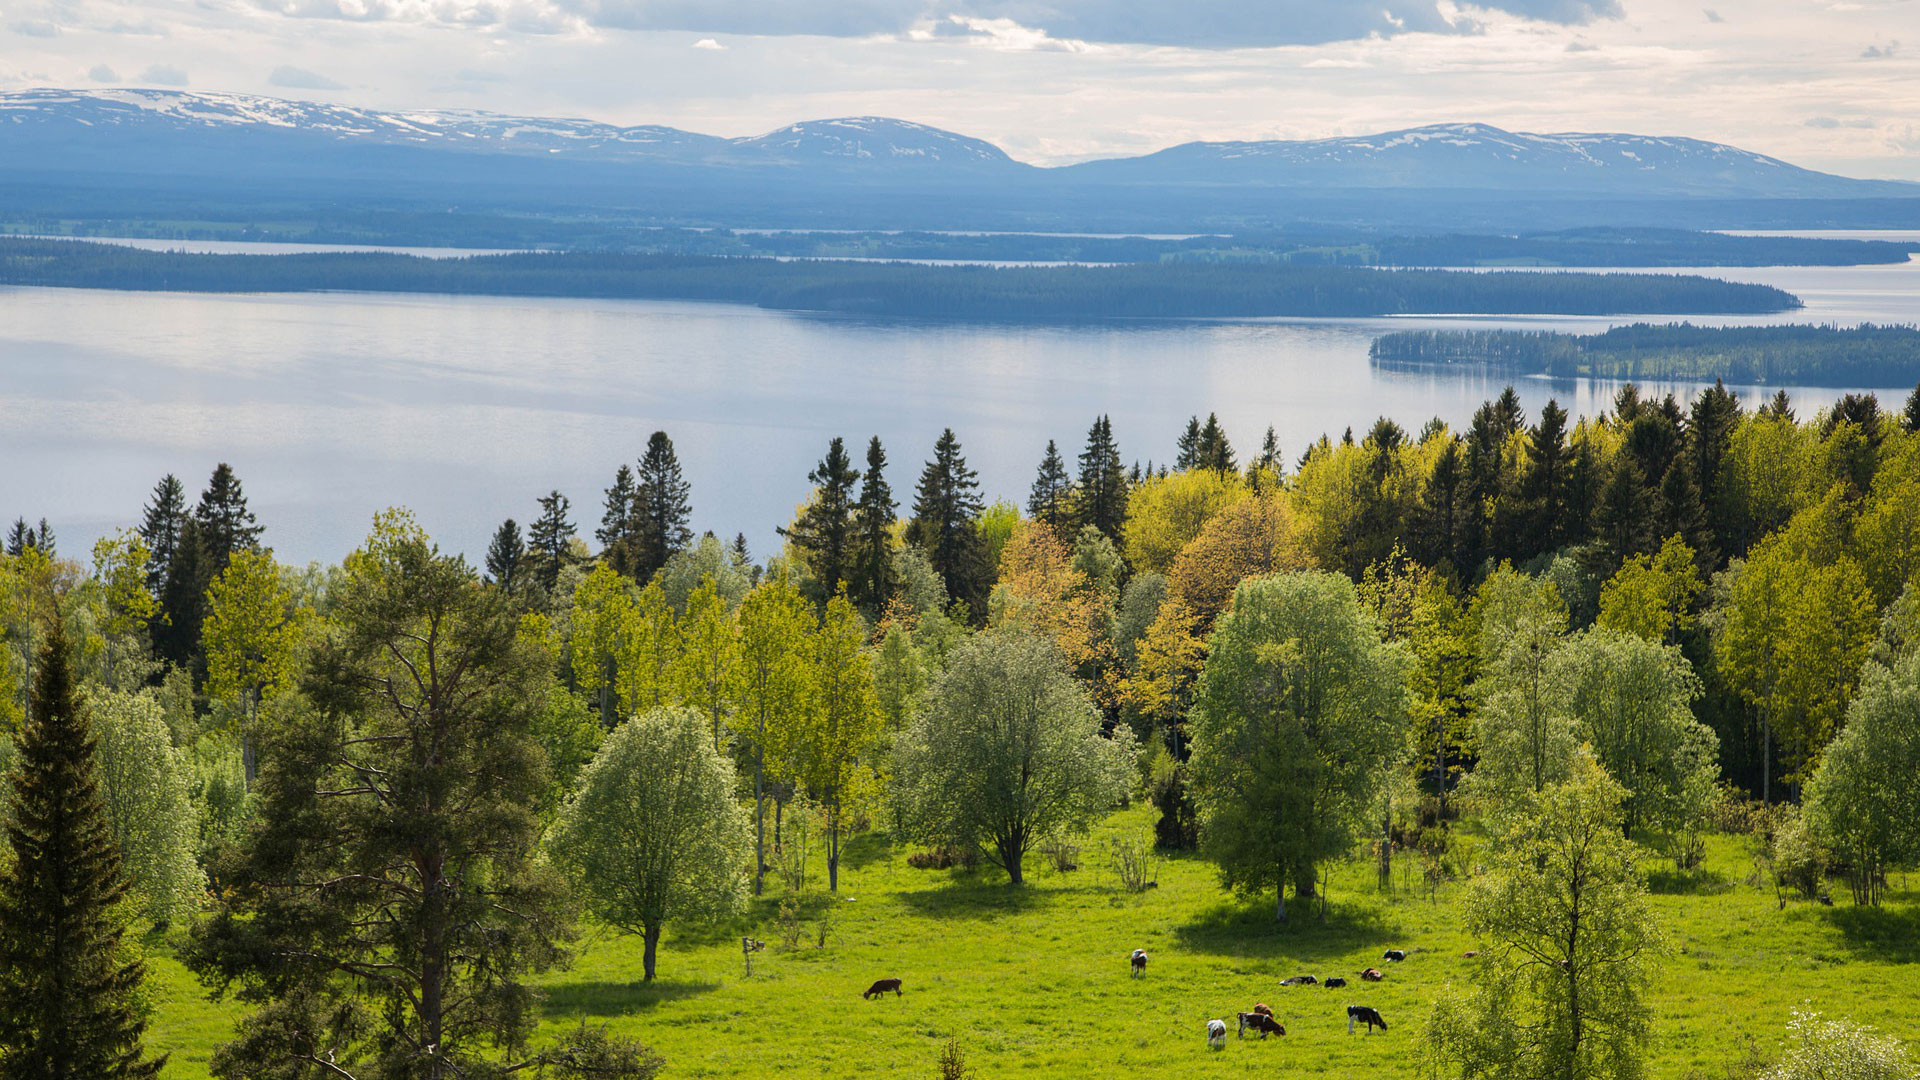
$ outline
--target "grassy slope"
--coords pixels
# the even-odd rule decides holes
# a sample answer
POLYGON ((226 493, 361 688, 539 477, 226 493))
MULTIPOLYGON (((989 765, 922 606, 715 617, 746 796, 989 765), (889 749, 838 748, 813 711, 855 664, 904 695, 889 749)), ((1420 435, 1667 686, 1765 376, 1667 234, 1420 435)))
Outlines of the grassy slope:
MULTIPOLYGON (((957 1034, 982 1077, 1114 1075, 1244 1076, 1282 1066, 1296 1074, 1385 1079, 1414 1075, 1413 1039, 1429 1002, 1449 979, 1465 979, 1470 963, 1453 891, 1432 903, 1408 887, 1390 898, 1375 893, 1371 868, 1357 863, 1336 870, 1327 924, 1298 909, 1289 929, 1272 924, 1270 900, 1243 903, 1222 895, 1206 862, 1176 859, 1161 869, 1160 887, 1137 896, 1120 892, 1091 840, 1079 872, 1062 874, 1030 864, 1028 887, 1010 891, 1000 874, 914 871, 880 837, 862 837, 843 870, 841 900, 815 902, 836 920, 826 949, 813 947, 811 915, 802 948, 780 950, 772 897, 755 910, 756 922, 667 938, 657 983, 641 985, 638 942, 608 935, 589 939, 572 969, 545 977, 549 1032, 583 1018, 641 1036, 669 1059, 668 1075, 690 1077, 929 1075, 943 1040, 957 1034), (1207 1053, 1201 1028, 1208 1017, 1230 1017, 1256 1001, 1269 1003, 1290 1032, 1283 1041, 1230 1043, 1225 1053, 1207 1053), (1394 1027, 1386 1035, 1346 1036, 1344 1005, 1364 1002, 1377 1007, 1394 1027), (742 977, 738 935, 748 930, 770 941, 750 981, 742 977), (1348 989, 1280 988, 1278 979, 1299 973, 1347 975, 1348 989), (905 979, 905 997, 863 1002, 859 991, 884 975, 905 979), (1145 979, 1128 977, 1126 955, 1138 946, 1153 954, 1145 979), (1364 986, 1353 975, 1370 964, 1389 970, 1385 984, 1364 986), (1378 960, 1387 946, 1414 952, 1399 966, 1378 960)), ((1804 1001, 1920 1043, 1920 1017, 1910 1008, 1920 980, 1920 893, 1896 890, 1887 909, 1824 908, 1795 901, 1778 912, 1772 892, 1741 884, 1750 872, 1740 838, 1715 838, 1705 872, 1678 880, 1648 863, 1674 950, 1655 983, 1654 1077, 1720 1070, 1750 1035, 1771 1050, 1792 1008, 1804 1001)), ((205 1076, 207 1057, 235 1009, 203 1001, 187 973, 156 949, 154 1048, 172 1050, 171 1080, 205 1076)), ((1150 817, 1139 808, 1115 816, 1102 832, 1144 828, 1150 817)))

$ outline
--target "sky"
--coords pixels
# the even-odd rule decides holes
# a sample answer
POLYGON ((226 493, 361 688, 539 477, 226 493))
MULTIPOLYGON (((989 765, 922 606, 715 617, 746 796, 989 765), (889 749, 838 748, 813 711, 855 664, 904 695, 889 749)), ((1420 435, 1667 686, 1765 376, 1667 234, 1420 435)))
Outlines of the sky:
POLYGON ((1434 122, 1479 121, 1519 131, 1615 131, 1708 138, 1846 175, 1920 180, 1920 0, 1590 0, 1485 0, 1484 7, 1443 0, 31 0, 0 0, 0 88, 142 86, 251 93, 392 109, 463 109, 668 125, 725 136, 755 135, 797 120, 854 115, 894 115, 984 138, 1037 165, 1139 153, 1194 139, 1308 138, 1363 134, 1434 122))

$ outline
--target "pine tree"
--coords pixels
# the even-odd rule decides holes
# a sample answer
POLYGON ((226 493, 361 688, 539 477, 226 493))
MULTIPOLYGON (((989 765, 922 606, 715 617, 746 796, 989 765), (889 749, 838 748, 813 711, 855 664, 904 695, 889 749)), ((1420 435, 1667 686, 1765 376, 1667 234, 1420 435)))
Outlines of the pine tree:
POLYGON ((686 548, 691 542, 690 484, 685 480, 671 440, 663 430, 651 435, 640 463, 634 520, 636 555, 632 573, 637 581, 645 583, 676 553, 686 548))
POLYGON ((1539 422, 1531 430, 1528 451, 1527 471, 1521 488, 1534 549, 1527 556, 1557 549, 1568 542, 1571 526, 1566 496, 1571 455, 1566 440, 1567 412, 1550 399, 1542 409, 1539 422))
POLYGON ((830 439, 827 454, 808 475, 808 482, 814 485, 814 497, 801 511, 791 528, 779 530, 795 547, 812 573, 818 600, 823 601, 839 594, 850 576, 854 542, 854 487, 860 476, 859 471, 853 468, 841 436, 830 439))
POLYGON ((1589 568, 1600 579, 1610 578, 1626 557, 1651 551, 1654 545, 1655 515, 1654 498, 1639 468, 1629 455, 1621 454, 1602 489, 1593 517, 1596 549, 1592 554, 1595 563, 1589 568))
POLYGON ((198 676, 201 665, 201 626, 205 616, 206 591, 216 575, 211 558, 202 539, 202 527, 196 517, 189 516, 183 519, 158 597, 160 616, 153 629, 154 646, 157 657, 176 668, 198 676))
MULTIPOLYGON (((1737 396, 1726 390, 1722 382, 1717 379, 1715 385, 1702 391, 1692 407, 1689 426, 1691 432, 1690 461, 1694 479, 1715 543, 1712 551, 1727 551, 1731 549, 1738 526, 1731 518, 1720 491, 1720 472, 1740 417, 1740 408, 1737 396)), ((1703 557, 1710 567, 1719 562, 1718 555, 1703 550, 1703 557)))
POLYGON ((222 572, 235 552, 256 550, 262 529, 249 509, 241 484, 230 465, 223 462, 217 465, 193 515, 200 528, 201 542, 210 564, 209 580, 222 572))
POLYGON ((1901 419, 1903 429, 1909 433, 1920 432, 1920 384, 1917 384, 1914 390, 1907 400, 1901 419))
POLYGON ((1783 388, 1777 391, 1773 398, 1757 411, 1760 416, 1793 423, 1797 420, 1794 411, 1791 407, 1790 398, 1783 388))
POLYGON ((541 513, 529 529, 527 551, 531 571, 542 588, 550 592, 557 586, 559 575, 571 558, 570 546, 577 529, 569 519, 570 502, 561 492, 555 490, 540 499, 541 513))
POLYGON ((623 463, 618 467, 612 486, 606 489, 602 522, 594 534, 602 549, 602 557, 619 573, 630 574, 634 550, 634 524, 636 488, 632 469, 623 463))
POLYGON ((1216 415, 1211 412, 1200 430, 1195 452, 1196 465, 1224 474, 1234 472, 1236 467, 1233 450, 1216 415))
POLYGON ((514 519, 508 518, 496 530, 489 545, 485 561, 485 567, 490 580, 504 590, 512 591, 522 578, 520 571, 527 552, 520 527, 514 519))
POLYGON ((985 556, 975 523, 983 508, 976 475, 967 465, 953 431, 949 428, 937 439, 934 458, 926 464, 919 482, 914 505, 915 515, 908 527, 908 540, 924 550, 934 570, 942 576, 949 598, 969 605, 977 616, 984 613, 985 587, 991 568, 985 565, 985 556))
POLYGON ((1260 452, 1250 464, 1252 469, 1279 473, 1283 470, 1284 464, 1275 428, 1270 424, 1266 429, 1262 442, 1260 452))
MULTIPOLYGON (((1126 520, 1129 479, 1122 466, 1119 452, 1112 434, 1110 416, 1103 415, 1095 420, 1088 433, 1086 445, 1078 460, 1079 470, 1074 524, 1076 533, 1087 526, 1096 528, 1118 544, 1126 520)), ((1139 483, 1140 471, 1136 463, 1132 483, 1139 483)))
POLYGON ((1436 457, 1426 482, 1421 486, 1419 500, 1412 512, 1411 533, 1414 558, 1426 565, 1435 566, 1450 561, 1458 570, 1460 563, 1456 546, 1456 511, 1460 504, 1463 484, 1463 458, 1460 439, 1450 437, 1436 457))
POLYGON ((1031 491, 1027 506, 1029 519, 1048 525, 1059 535, 1069 524, 1069 510, 1073 492, 1072 480, 1055 442, 1050 439, 1031 491))
POLYGON ((866 613, 874 617, 884 610, 893 593, 892 532, 897 507, 884 474, 887 458, 880 439, 876 435, 870 439, 866 457, 866 469, 856 509, 852 576, 849 581, 849 598, 866 613))
POLYGON ((144 1022, 134 1004, 145 967, 120 955, 122 924, 118 911, 128 889, 96 776, 95 743, 72 681, 70 647, 57 619, 51 622, 40 657, 12 784, 11 871, 0 883, 0 1078, 11 1080, 116 1080, 157 1075, 166 1058, 144 1060, 144 1022))
POLYGON ((1201 427, 1198 416, 1190 417, 1188 425, 1177 441, 1177 454, 1174 468, 1178 471, 1185 471, 1198 467, 1200 462, 1201 427))
POLYGON ((184 487, 175 475, 167 474, 155 485, 151 499, 144 511, 140 531, 149 553, 146 581, 148 590, 157 595, 163 586, 179 544, 179 538, 186 516, 184 487))

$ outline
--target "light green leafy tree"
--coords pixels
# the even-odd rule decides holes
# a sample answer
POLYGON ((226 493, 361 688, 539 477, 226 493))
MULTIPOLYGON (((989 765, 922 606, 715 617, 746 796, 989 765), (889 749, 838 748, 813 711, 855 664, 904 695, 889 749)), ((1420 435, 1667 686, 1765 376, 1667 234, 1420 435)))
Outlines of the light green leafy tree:
POLYGON ((191 799, 192 763, 175 750, 160 706, 151 695, 109 692, 95 695, 90 702, 103 795, 137 910, 156 925, 181 921, 198 907, 206 881, 195 857, 199 839, 198 812, 191 799))
POLYGON ((257 774, 255 753, 260 705, 290 684, 297 672, 297 650, 303 634, 301 613, 292 606, 292 595, 281 583, 279 570, 269 552, 237 551, 208 590, 208 609, 201 636, 207 663, 206 696, 235 703, 241 711, 241 743, 249 784, 257 774))
POLYGON ((870 792, 864 782, 873 775, 868 755, 883 732, 861 616, 843 593, 830 599, 808 643, 814 706, 798 715, 800 722, 787 745, 793 776, 819 804, 823 816, 830 891, 837 891, 837 870, 852 811, 870 792))
POLYGON ((1549 679, 1557 683, 1578 737, 1589 743, 1602 766, 1626 791, 1621 813, 1630 835, 1645 829, 1673 832, 1687 831, 1705 813, 1717 774, 1717 736, 1693 716, 1690 704, 1701 695, 1700 682, 1679 649, 1629 633, 1597 627, 1570 638, 1550 661, 1549 679))
POLYGON ((1478 707, 1474 721, 1474 740, 1480 756, 1467 788, 1484 810, 1495 816, 1527 794, 1538 793, 1570 776, 1579 742, 1564 701, 1564 686, 1553 677, 1553 659, 1564 643, 1567 615, 1556 589, 1502 566, 1483 583, 1472 606, 1477 630, 1478 678, 1473 689, 1478 707))
POLYGON ((659 584, 656 580, 641 590, 633 603, 630 618, 625 621, 620 646, 615 683, 618 706, 622 715, 631 715, 662 706, 680 704, 681 681, 677 678, 682 648, 680 626, 659 584))
POLYGON ((1556 1080, 1635 1080, 1643 1076, 1650 1014, 1645 999, 1654 961, 1665 947, 1637 865, 1637 848, 1623 834, 1619 807, 1626 793, 1591 760, 1581 760, 1572 778, 1523 797, 1507 831, 1492 848, 1493 866, 1470 885, 1464 904, 1468 929, 1481 943, 1469 990, 1445 989, 1436 1004, 1423 1043, 1433 1075, 1479 1080, 1550 1076, 1556 1080))
POLYGON ((811 606, 786 574, 774 574, 752 590, 743 601, 739 610, 740 660, 735 670, 738 735, 753 771, 755 872, 753 893, 760 895, 767 866, 765 848, 765 809, 768 779, 786 774, 784 754, 814 703, 808 639, 812 626, 811 606))
POLYGON ((723 738, 732 709, 733 686, 740 659, 739 633, 733 605, 718 591, 712 578, 708 578, 689 597, 679 624, 681 649, 676 671, 680 701, 706 714, 715 751, 723 750, 723 738))
POLYGON ((567 642, 568 658, 576 686, 596 702, 602 726, 611 729, 617 718, 617 687, 620 677, 620 661, 634 632, 635 605, 629 579, 604 561, 580 581, 573 594, 570 635, 567 642))
POLYGON ((1666 539, 1658 554, 1629 556, 1600 592, 1598 625, 1635 635, 1649 640, 1672 644, 1677 633, 1691 626, 1690 611, 1695 598, 1703 588, 1693 550, 1677 534, 1666 539))
POLYGON ((580 789, 563 807, 549 844, 556 857, 569 871, 598 919, 644 939, 644 978, 655 979, 658 942, 667 923, 727 917, 744 909, 748 890, 747 862, 752 855, 748 817, 732 798, 735 779, 732 763, 711 746, 702 714, 684 707, 656 708, 622 724, 608 737, 582 774, 580 789))
POLYGON ((99 628, 105 639, 105 675, 114 688, 127 688, 146 679, 151 669, 147 627, 158 611, 158 602, 149 590, 146 577, 151 554, 139 531, 129 528, 95 542, 92 551, 94 578, 99 588, 103 610, 99 628))
POLYGON ((1218 864, 1224 883, 1242 893, 1277 890, 1276 918, 1285 921, 1285 888, 1291 883, 1299 897, 1314 896, 1319 864, 1347 852, 1366 825, 1379 788, 1406 754, 1407 658, 1401 647, 1385 645, 1345 576, 1306 571, 1251 579, 1239 585, 1229 610, 1216 624, 1189 723, 1194 747, 1188 769, 1201 822, 1203 847, 1218 864))
POLYGON ((1828 748, 1807 789, 1806 815, 1819 841, 1849 865, 1848 881, 1856 903, 1879 903, 1889 869, 1920 861, 1920 764, 1920 654, 1909 654, 1891 668, 1869 664, 1858 696, 1849 709, 1846 725, 1828 748))
POLYGON ((931 843, 990 848, 1014 885, 1024 883, 1023 856, 1045 840, 1079 832, 1124 796, 1133 774, 1134 743, 1126 727, 1117 728, 1114 738, 1102 733, 1101 717, 1086 689, 1068 673, 1056 646, 1032 634, 1009 627, 978 634, 953 650, 924 710, 896 745, 895 791, 909 835, 931 843))

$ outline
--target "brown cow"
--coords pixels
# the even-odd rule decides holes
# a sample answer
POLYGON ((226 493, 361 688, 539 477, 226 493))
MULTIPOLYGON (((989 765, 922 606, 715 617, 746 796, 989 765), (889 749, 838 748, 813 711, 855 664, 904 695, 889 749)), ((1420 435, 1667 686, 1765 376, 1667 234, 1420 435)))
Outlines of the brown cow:
POLYGON ((863 993, 863 999, 869 999, 880 996, 889 991, 893 992, 898 996, 902 996, 902 980, 898 978, 885 978, 876 981, 868 990, 863 993))
POLYGON ((1385 977, 1385 973, 1378 969, 1370 967, 1359 974, 1363 981, 1374 982, 1382 981, 1385 977))
POLYGON ((1237 1014, 1239 1022, 1238 1037, 1244 1037, 1245 1031, 1251 1028, 1259 1032, 1262 1041, 1270 1034, 1284 1036, 1286 1032, 1284 1027, 1268 1013, 1256 1012, 1242 1012, 1237 1014))

